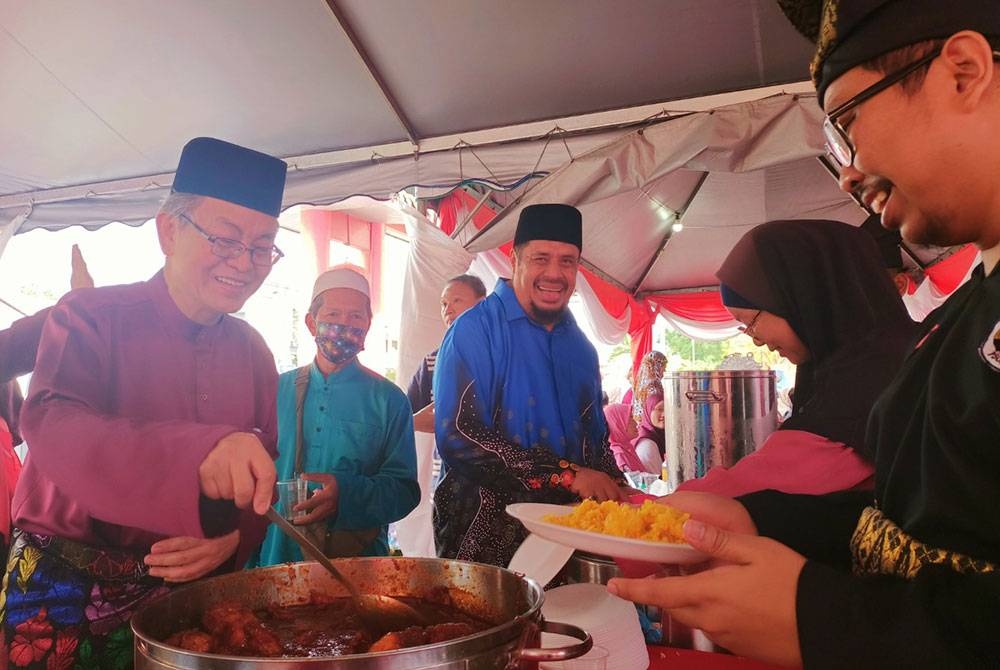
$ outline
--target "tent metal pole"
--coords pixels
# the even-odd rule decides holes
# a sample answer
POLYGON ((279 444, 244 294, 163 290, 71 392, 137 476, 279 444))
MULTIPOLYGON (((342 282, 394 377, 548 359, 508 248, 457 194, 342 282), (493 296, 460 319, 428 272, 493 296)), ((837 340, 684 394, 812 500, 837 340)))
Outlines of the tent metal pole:
MULTIPOLYGON (((563 138, 577 137, 617 130, 623 131, 649 125, 649 117, 654 114, 669 114, 669 118, 658 118, 656 122, 667 122, 691 114, 727 105, 779 95, 812 95, 813 86, 810 81, 712 95, 675 102, 684 106, 674 111, 665 103, 565 117, 421 139, 420 154, 452 152, 459 141, 478 148, 499 146, 535 141, 551 132, 554 124, 564 129, 563 138)), ((0 209, 74 200, 96 195, 108 196, 153 188, 169 188, 174 176, 173 171, 157 174, 93 182, 0 195, 0 209)), ((289 170, 303 171, 323 168, 372 163, 375 157, 382 161, 395 160, 413 160, 414 145, 409 141, 402 140, 384 144, 306 154, 278 156, 289 163, 289 170)))
MULTIPOLYGON (((655 253, 648 263, 635 286, 627 291, 634 297, 638 295, 639 289, 647 278, 660 258, 673 233, 672 229, 668 227, 667 231, 660 243, 655 253)), ((703 172, 697 183, 680 209, 675 211, 674 216, 674 221, 679 223, 689 207, 703 186, 709 175, 709 172, 703 172)))
POLYGON ((630 293, 628 287, 599 268, 588 261, 581 258, 580 265, 599 278, 626 293, 630 293))
POLYGON ((714 292, 720 290, 717 284, 712 286, 703 286, 686 288, 670 289, 662 289, 658 290, 641 292, 635 297, 640 298, 645 298, 663 295, 671 295, 697 293, 714 292))
POLYGON ((474 207, 456 227, 450 236, 452 239, 456 239, 457 237, 473 218, 491 196, 491 192, 487 190, 478 201, 474 207))
POLYGON ((28 314, 15 306, 9 302, 2 298, 0 298, 0 303, 23 316, 28 316, 28 314))
POLYGON ((402 127, 415 150, 419 149, 419 137, 398 101, 382 75, 369 55, 364 45, 351 25, 347 17, 339 7, 336 0, 326 0, 326 3, 343 31, 347 37, 402 127))

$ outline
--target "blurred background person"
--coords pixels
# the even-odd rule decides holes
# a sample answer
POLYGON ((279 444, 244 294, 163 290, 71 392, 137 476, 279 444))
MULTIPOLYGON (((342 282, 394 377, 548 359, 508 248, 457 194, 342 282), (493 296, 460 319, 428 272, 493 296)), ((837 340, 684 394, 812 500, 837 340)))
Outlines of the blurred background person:
MULTIPOLYGON (((20 409, 23 403, 23 395, 16 377, 30 372, 33 367, 43 324, 51 308, 47 308, 33 315, 17 321, 10 328, 0 331, 0 533, 3 541, 0 550, 5 553, 10 543, 11 523, 11 504, 22 463, 14 448, 24 442, 18 430, 20 409)), ((86 287, 93 287, 93 281, 79 247, 73 244, 71 254, 71 271, 70 282, 71 290, 86 287)))
POLYGON ((636 454, 634 442, 638 435, 638 429, 633 417, 631 405, 623 403, 612 403, 605 406, 604 410, 609 432, 610 447, 619 468, 624 472, 640 472, 644 471, 643 463, 636 454))
POLYGON ((632 401, 632 414, 638 428, 634 451, 642 463, 644 471, 657 474, 661 473, 665 450, 665 431, 661 420, 659 426, 655 425, 652 419, 653 409, 663 401, 664 395, 662 380, 666 370, 667 358, 662 352, 650 351, 643 357, 637 374, 632 401))
MULTIPOLYGON (((440 472, 440 458, 436 447, 434 435, 433 374, 438 351, 434 350, 425 357, 410 382, 407 393, 413 412, 418 479, 421 490, 420 502, 410 514, 395 524, 396 539, 400 550, 406 556, 435 557, 436 553, 433 536, 432 503, 433 488, 440 472)), ((463 274, 452 278, 445 284, 440 301, 440 313, 446 329, 464 312, 484 299, 487 293, 485 285, 479 277, 469 274, 463 274)))
MULTIPOLYGON (((434 350, 425 357, 420 367, 411 379, 407 392, 414 414, 414 427, 417 432, 434 433, 433 392, 433 373, 438 350, 434 350)), ((479 277, 468 273, 451 278, 446 284, 441 294, 441 317, 447 329, 461 314, 484 299, 487 293, 485 285, 479 277)))

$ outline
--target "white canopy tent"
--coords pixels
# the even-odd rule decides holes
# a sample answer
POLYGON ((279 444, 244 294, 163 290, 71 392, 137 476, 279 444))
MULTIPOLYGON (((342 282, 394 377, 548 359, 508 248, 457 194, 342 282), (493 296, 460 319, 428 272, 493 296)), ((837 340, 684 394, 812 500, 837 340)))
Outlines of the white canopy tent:
MULTIPOLYGON (((595 271, 633 294, 714 284, 711 274, 740 232, 766 218, 821 215, 856 221, 859 216, 810 157, 819 153, 818 112, 810 96, 766 98, 782 91, 806 94, 812 87, 803 80, 812 47, 792 29, 771 0, 622 0, 581 3, 570 0, 454 3, 450 0, 296 0, 278 3, 267 0, 173 0, 107 0, 70 4, 55 0, 0 0, 0 147, 0 254, 11 235, 37 228, 98 227, 114 220, 137 225, 151 218, 168 190, 181 145, 195 135, 218 136, 284 157, 291 163, 284 205, 338 203, 360 193, 382 200, 409 186, 423 197, 441 194, 471 179, 502 189, 561 168, 555 178, 531 192, 525 202, 548 198, 583 204, 588 224, 588 260, 595 271), (687 229, 661 248, 666 215, 679 214, 687 229), (626 189, 654 187, 647 196, 609 197, 615 183, 626 189), (645 128, 621 145, 581 157, 637 127, 645 128), (673 138, 667 148, 653 148, 652 138, 673 138), (697 185, 698 200, 685 202, 697 185), (761 99, 746 108, 731 105, 761 99), (565 179, 583 176, 570 188, 565 179)), ((509 214, 468 249, 477 252, 508 238, 514 217, 509 214)))
POLYGON ((860 224, 866 216, 815 158, 823 154, 822 115, 813 95, 781 95, 686 116, 641 129, 573 160, 531 189, 520 201, 504 210, 485 231, 466 245, 473 251, 488 249, 512 238, 518 214, 523 207, 538 202, 565 202, 579 207, 584 215, 585 262, 593 271, 634 296, 717 284, 714 273, 737 240, 752 227, 773 219, 825 218, 860 224))
POLYGON ((741 99, 762 95, 753 89, 793 83, 801 90, 811 47, 798 36, 770 0, 626 0, 580 3, 569 0, 454 3, 450 0, 291 0, 221 0, 213 1, 100 0, 68 4, 59 0, 0 0, 0 147, 0 244, 14 232, 77 225, 93 227, 114 221, 137 224, 150 218, 170 184, 181 146, 191 137, 210 134, 287 158, 292 166, 285 204, 335 202, 357 193, 385 199, 391 192, 418 184, 442 191, 471 176, 509 184, 532 172, 552 170, 569 158, 603 142, 601 138, 583 138, 669 110, 692 111, 727 103, 721 99, 692 100, 727 92, 752 91, 741 99))

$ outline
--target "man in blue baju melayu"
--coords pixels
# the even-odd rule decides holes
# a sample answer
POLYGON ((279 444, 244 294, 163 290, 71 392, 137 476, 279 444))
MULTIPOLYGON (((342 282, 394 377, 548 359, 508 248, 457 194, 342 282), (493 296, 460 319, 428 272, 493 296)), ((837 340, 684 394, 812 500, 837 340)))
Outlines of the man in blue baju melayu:
POLYGON ((521 523, 505 514, 506 505, 517 502, 567 503, 589 497, 599 500, 622 500, 625 481, 609 449, 596 351, 576 324, 567 306, 574 290, 582 245, 582 219, 578 210, 565 204, 527 206, 520 215, 512 256, 513 278, 499 280, 493 293, 458 319, 447 333, 438 354, 434 376, 436 439, 443 463, 443 476, 433 496, 435 540, 439 556, 506 566, 527 533, 521 523))

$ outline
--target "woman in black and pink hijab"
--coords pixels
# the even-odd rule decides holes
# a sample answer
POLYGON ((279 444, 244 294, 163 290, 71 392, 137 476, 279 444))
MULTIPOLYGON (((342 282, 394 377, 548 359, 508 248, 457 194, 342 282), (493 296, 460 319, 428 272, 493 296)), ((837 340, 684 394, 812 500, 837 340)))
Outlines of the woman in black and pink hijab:
POLYGON ((666 369, 667 359, 663 353, 656 351, 650 351, 643 357, 636 377, 632 402, 632 414, 638 428, 638 434, 634 442, 635 451, 643 465, 643 470, 651 473, 660 474, 665 446, 665 435, 662 423, 653 420, 654 409, 663 401, 664 395, 662 380, 666 369))
POLYGON ((896 373, 912 347, 915 327, 882 263, 879 250, 870 235, 856 227, 832 220, 773 221, 752 229, 735 246, 718 271, 723 302, 756 344, 778 352, 797 366, 791 415, 756 451, 729 469, 715 468, 700 479, 683 483, 680 489, 709 491, 732 496, 763 489, 818 494, 870 485, 872 453, 866 448, 865 431, 869 414, 877 397, 896 373))

